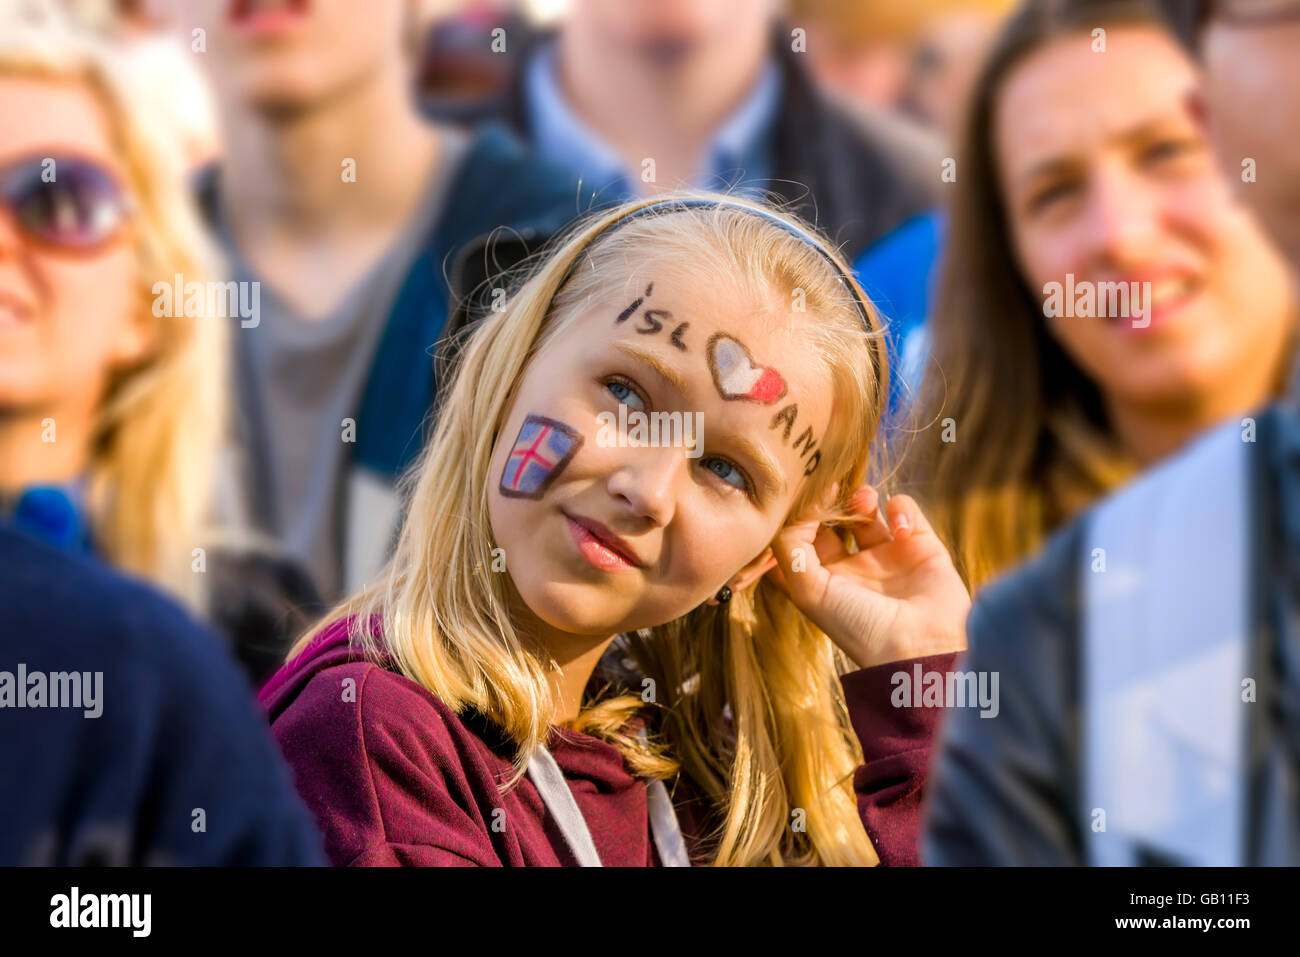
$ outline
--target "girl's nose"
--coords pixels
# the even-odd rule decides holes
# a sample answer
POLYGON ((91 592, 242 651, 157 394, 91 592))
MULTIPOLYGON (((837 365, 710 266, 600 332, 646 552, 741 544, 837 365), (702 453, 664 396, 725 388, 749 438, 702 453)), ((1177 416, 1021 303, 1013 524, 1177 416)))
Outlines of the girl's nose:
POLYGON ((667 525, 674 515, 677 480, 683 469, 688 467, 688 461, 680 448, 652 448, 625 449, 627 457, 622 465, 608 479, 608 489, 611 494, 623 500, 632 511, 661 527, 667 525))

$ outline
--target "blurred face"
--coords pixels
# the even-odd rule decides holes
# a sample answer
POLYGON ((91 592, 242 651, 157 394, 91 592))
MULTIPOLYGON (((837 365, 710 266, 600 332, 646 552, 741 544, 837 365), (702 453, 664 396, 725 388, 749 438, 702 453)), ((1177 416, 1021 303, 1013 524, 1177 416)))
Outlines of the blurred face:
POLYGON ((772 0, 656 0, 652 3, 635 0, 575 0, 571 16, 590 24, 613 45, 634 54, 671 62, 688 55, 704 44, 724 39, 736 24, 768 19, 773 13, 772 0))
POLYGON ((650 265, 580 317, 530 364, 493 451, 489 506, 495 543, 504 549, 509 573, 527 607, 549 627, 568 633, 603 637, 674 620, 707 600, 772 541, 806 480, 817 480, 818 453, 831 413, 830 376, 777 304, 752 301, 676 279, 668 268, 650 265), (661 445, 632 447, 638 415, 667 412, 690 416, 699 424, 691 449, 660 434, 661 445), (626 414, 628 447, 619 447, 618 431, 602 424, 626 414))
POLYGON ((920 119, 950 135, 955 133, 962 109, 984 53, 997 28, 997 21, 994 17, 974 12, 951 14, 937 18, 928 28, 920 39, 914 52, 905 95, 908 103, 920 119))
POLYGON ((1036 51, 1009 74, 996 101, 994 139, 1002 191, 1020 267, 1030 289, 1040 293, 1047 283, 1112 283, 1151 283, 1144 328, 1132 317, 1088 318, 1069 314, 1045 320, 1065 350, 1113 402, 1175 403, 1219 389, 1240 389, 1242 377, 1265 379, 1286 338, 1290 291, 1285 268, 1245 209, 1233 200, 1212 159, 1195 108, 1196 76, 1182 52, 1158 30, 1145 28, 1107 29, 1107 51, 1093 53, 1091 36, 1065 37, 1036 51))
POLYGON ((206 31, 206 52, 197 58, 207 67, 219 90, 264 111, 294 113, 335 97, 393 59, 405 56, 401 40, 406 24, 408 0, 367 0, 363 5, 351 0, 210 0, 194 5, 174 1, 173 20, 186 35, 196 25, 206 31))
POLYGON ((1296 268, 1300 268, 1300 114, 1300 56, 1300 2, 1290 3, 1291 17, 1256 25, 1214 21, 1205 33, 1204 43, 1211 127, 1226 176, 1237 188, 1241 198, 1252 206, 1296 268), (1242 182, 1243 159, 1256 161, 1255 182, 1242 182))
MULTIPOLYGON (((111 371, 140 357, 147 346, 146 308, 141 301, 137 261, 126 225, 88 249, 59 248, 19 227, 19 218, 7 202, 0 210, 0 411, 56 410, 61 414, 89 415, 101 399, 111 371)), ((0 170, 34 157, 55 159, 46 199, 27 200, 25 221, 44 208, 50 216, 42 221, 76 237, 79 213, 66 194, 52 189, 61 182, 68 187, 78 175, 68 157, 101 170, 122 184, 126 176, 117 161, 105 115, 93 93, 79 85, 0 76, 0 170)))

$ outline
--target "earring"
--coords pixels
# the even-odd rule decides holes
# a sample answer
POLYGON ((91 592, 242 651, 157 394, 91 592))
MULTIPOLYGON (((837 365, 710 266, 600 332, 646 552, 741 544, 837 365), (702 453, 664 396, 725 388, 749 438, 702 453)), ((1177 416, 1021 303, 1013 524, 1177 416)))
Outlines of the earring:
POLYGON ((731 599, 732 595, 732 591, 729 586, 724 585, 718 592, 716 596, 716 599, 719 604, 727 604, 731 599))

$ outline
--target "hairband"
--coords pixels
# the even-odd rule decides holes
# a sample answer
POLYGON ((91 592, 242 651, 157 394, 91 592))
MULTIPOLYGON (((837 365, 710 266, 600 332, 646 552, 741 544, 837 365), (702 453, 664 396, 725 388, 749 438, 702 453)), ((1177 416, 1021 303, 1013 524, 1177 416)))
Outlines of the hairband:
POLYGON ((765 209, 731 201, 696 197, 663 200, 643 206, 627 214, 602 231, 601 236, 609 234, 626 224, 649 213, 669 208, 680 210, 703 208, 723 208, 740 210, 760 217, 801 240, 819 254, 832 268, 852 300, 868 332, 876 331, 865 306, 853 290, 853 284, 842 267, 815 236, 765 209))

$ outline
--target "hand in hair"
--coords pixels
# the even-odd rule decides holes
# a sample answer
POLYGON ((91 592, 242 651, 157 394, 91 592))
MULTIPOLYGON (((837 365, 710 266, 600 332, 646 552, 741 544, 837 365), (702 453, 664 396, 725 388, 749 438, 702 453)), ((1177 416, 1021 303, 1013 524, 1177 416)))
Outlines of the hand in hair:
MULTIPOLYGON (((788 594, 799 610, 832 639, 860 668, 965 649, 965 620, 971 601, 949 554, 914 500, 907 495, 892 496, 881 516, 878 492, 866 485, 850 496, 849 509, 862 520, 850 529, 857 551, 850 551, 836 531, 816 518, 788 523, 773 542, 775 566, 766 574, 788 594)), ((833 501, 838 488, 832 488, 828 499, 833 501)))

